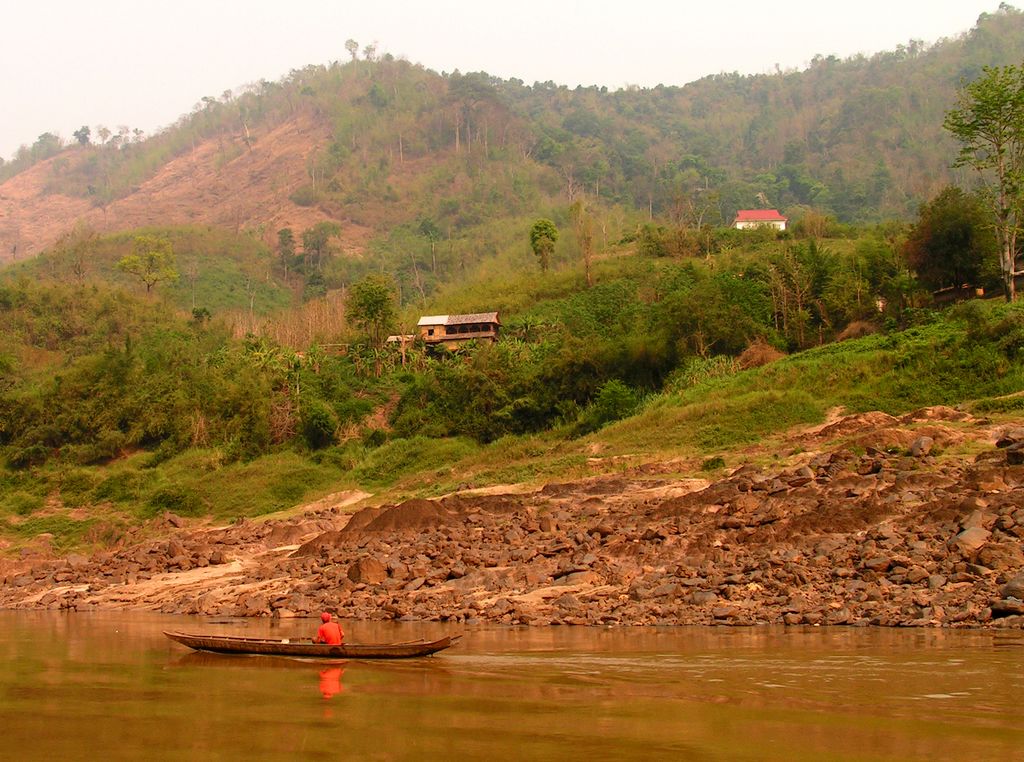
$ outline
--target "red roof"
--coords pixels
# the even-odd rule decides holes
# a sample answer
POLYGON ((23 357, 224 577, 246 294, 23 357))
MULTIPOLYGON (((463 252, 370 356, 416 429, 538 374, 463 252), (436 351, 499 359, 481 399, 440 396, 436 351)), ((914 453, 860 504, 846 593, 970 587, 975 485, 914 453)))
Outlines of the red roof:
POLYGON ((787 221, 788 217, 782 216, 776 209, 762 209, 758 210, 739 210, 735 222, 746 221, 754 221, 758 222, 775 221, 787 221))

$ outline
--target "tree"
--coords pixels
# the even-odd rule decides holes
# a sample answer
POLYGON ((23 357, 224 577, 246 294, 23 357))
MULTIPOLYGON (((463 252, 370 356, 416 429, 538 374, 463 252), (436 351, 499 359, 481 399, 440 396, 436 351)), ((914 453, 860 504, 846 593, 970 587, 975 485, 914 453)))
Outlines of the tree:
POLYGON ((1007 301, 1015 300, 1014 276, 1024 273, 1016 269, 1017 239, 1024 221, 1024 123, 1024 69, 1012 66, 985 68, 980 78, 962 87, 958 94, 958 106, 945 114, 944 127, 962 144, 954 166, 974 168, 981 179, 984 193, 994 214, 994 230, 999 249, 1000 270, 1007 301))
POLYGON ((278 230, 278 251, 280 259, 284 269, 284 274, 287 279, 290 264, 293 260, 295 255, 295 239, 294 234, 291 228, 286 227, 278 230))
POLYGON ((323 260, 333 254, 333 247, 330 240, 341 234, 341 227, 338 223, 324 221, 316 224, 304 231, 302 235, 304 256, 307 262, 315 262, 317 271, 322 271, 323 260))
POLYGON ((982 285, 985 259, 993 258, 998 249, 982 200, 954 186, 947 186, 931 201, 921 206, 918 220, 911 230, 903 249, 904 257, 923 283, 934 290, 951 286, 957 288, 967 285, 982 285))
POLYGON ((72 133, 74 138, 77 140, 80 145, 85 146, 90 144, 91 131, 89 127, 84 125, 72 133))
POLYGON ((431 254, 432 272, 436 275, 437 268, 436 253, 436 243, 441 240, 442 236, 441 231, 433 220, 427 217, 421 217, 416 231, 429 241, 431 254))
POLYGON ((346 313, 349 320, 366 333, 375 347, 382 347, 390 326, 395 322, 396 314, 392 284, 389 279, 381 275, 372 274, 352 286, 346 301, 346 313))
POLYGON ((154 286, 161 282, 176 282, 180 274, 176 271, 171 242, 167 239, 154 236, 144 235, 135 237, 133 244, 133 253, 122 258, 117 264, 118 269, 139 278, 145 285, 147 294, 151 293, 154 286))
POLYGON ((584 264, 586 283, 589 289, 593 284, 592 271, 591 267, 593 252, 593 232, 591 218, 588 211, 581 200, 577 200, 571 205, 569 210, 572 218, 578 243, 584 264))
POLYGON ((550 258, 558 239, 559 233, 554 223, 549 219, 541 218, 534 223, 530 231, 530 242, 534 253, 538 258, 543 273, 547 272, 550 262, 550 258))
POLYGON ((95 246, 98 241, 98 234, 84 222, 80 220, 72 229, 61 236, 54 245, 53 254, 55 258, 66 263, 72 274, 78 282, 83 282, 88 269, 89 261, 94 252, 95 246))
POLYGON ((352 61, 356 61, 357 59, 359 48, 359 43, 355 40, 350 38, 346 41, 344 45, 346 49, 349 53, 352 59, 352 61))

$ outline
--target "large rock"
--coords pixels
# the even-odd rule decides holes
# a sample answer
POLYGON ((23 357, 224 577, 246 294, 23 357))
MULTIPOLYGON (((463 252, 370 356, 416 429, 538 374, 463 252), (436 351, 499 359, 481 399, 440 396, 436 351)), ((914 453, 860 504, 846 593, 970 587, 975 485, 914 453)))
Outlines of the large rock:
POLYGON ((1000 590, 1000 596, 1003 598, 1015 598, 1024 601, 1024 574, 1018 574, 1003 586, 1000 590))
POLYGON ((1000 570, 1016 569, 1024 565, 1024 552, 1016 541, 1005 543, 989 543, 979 551, 977 561, 989 569, 1000 570))
POLYGON ((380 561, 371 557, 364 557, 352 564, 349 568, 347 574, 348 578, 355 583, 378 584, 384 581, 387 577, 387 570, 384 564, 380 561))
POLYGON ((996 446, 1000 448, 1005 448, 1016 444, 1020 444, 1024 443, 1024 428, 1013 428, 1005 431, 1000 435, 996 442, 996 446))
POLYGON ((992 617, 997 618, 1012 616, 1020 616, 1024 615, 1024 602, 1014 599, 1004 599, 992 603, 991 607, 992 617))
POLYGON ((963 553, 970 554, 975 552, 981 548, 988 540, 991 535, 990 532, 982 527, 971 527, 958 534, 953 541, 953 545, 960 549, 963 553))
POLYGON ((914 457, 922 457, 930 454, 934 446, 935 442, 933 438, 928 436, 921 436, 914 440, 910 447, 910 454, 914 457))

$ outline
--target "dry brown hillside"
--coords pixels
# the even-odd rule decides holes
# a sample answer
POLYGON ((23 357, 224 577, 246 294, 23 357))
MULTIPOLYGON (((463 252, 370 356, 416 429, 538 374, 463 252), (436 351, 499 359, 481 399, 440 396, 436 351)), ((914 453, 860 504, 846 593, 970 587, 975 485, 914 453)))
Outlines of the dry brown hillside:
MULTIPOLYGON (((302 115, 265 133, 254 131, 251 150, 240 141, 226 155, 222 138, 197 144, 194 150, 171 160, 132 194, 109 204, 105 209, 94 207, 88 200, 44 192, 55 161, 69 154, 42 162, 0 185, 0 263, 36 255, 81 219, 102 233, 151 225, 209 224, 238 229, 264 225, 266 241, 271 243, 280 227, 290 227, 298 231, 327 218, 321 210, 297 206, 288 196, 308 180, 306 166, 308 155, 329 138, 329 130, 309 115, 302 115), (225 162, 225 156, 236 153, 235 157, 225 162)), ((361 251, 370 231, 339 219, 343 223, 342 248, 351 252, 361 251)), ((81 159, 71 152, 72 161, 81 159)))

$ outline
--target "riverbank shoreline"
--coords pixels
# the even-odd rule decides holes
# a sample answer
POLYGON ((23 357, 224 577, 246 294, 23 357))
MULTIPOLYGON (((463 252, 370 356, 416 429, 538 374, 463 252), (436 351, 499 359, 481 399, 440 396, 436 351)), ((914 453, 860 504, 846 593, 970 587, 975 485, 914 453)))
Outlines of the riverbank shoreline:
POLYGON ((793 434, 771 458, 751 450, 747 464, 702 478, 678 475, 679 463, 653 463, 623 471, 537 487, 494 488, 353 510, 350 505, 367 496, 343 492, 286 517, 213 528, 168 513, 161 521, 164 538, 144 541, 126 534, 114 549, 63 558, 30 557, 0 561, 0 609, 135 610, 222 616, 294 618, 330 611, 345 619, 548 625, 808 625, 1024 628, 1024 468, 1014 458, 1024 440, 1021 425, 994 424, 948 408, 928 408, 897 419, 879 412, 851 415, 793 434))

